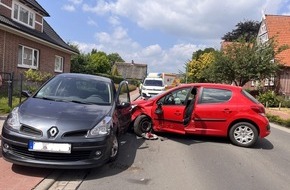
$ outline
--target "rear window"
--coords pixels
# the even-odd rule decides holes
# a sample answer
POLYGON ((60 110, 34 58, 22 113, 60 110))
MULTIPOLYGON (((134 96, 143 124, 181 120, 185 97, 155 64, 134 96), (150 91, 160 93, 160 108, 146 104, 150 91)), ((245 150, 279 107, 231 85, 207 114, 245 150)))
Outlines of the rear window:
POLYGON ((241 93, 247 98, 253 102, 257 104, 261 103, 258 101, 258 100, 245 90, 242 90, 241 93))

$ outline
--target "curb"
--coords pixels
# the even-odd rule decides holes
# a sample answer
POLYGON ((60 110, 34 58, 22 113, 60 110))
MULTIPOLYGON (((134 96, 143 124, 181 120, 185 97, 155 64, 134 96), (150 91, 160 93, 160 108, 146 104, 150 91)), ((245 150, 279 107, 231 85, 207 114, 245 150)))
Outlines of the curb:
POLYGON ((37 185, 31 190, 48 190, 55 182, 63 172, 57 171, 59 170, 55 170, 47 176, 37 185))

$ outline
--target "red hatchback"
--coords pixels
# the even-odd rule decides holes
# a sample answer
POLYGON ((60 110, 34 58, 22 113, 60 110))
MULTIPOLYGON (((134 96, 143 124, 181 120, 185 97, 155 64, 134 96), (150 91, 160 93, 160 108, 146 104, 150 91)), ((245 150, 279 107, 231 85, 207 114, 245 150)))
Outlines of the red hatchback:
POLYGON ((222 84, 204 83, 194 83, 190 84, 185 84, 181 85, 149 99, 143 99, 137 100, 132 103, 133 107, 132 120, 134 123, 134 130, 137 135, 141 135, 152 130, 156 132, 167 132, 181 134, 193 134, 230 137, 229 138, 233 144, 244 147, 249 147, 257 143, 258 137, 263 138, 270 134, 270 127, 269 122, 265 114, 265 110, 264 106, 246 91, 240 87, 222 84))

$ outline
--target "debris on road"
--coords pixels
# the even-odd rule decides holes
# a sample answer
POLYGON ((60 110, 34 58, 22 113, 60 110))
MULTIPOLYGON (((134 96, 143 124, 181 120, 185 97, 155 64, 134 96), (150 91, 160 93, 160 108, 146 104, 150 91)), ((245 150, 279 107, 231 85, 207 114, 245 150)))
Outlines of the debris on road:
POLYGON ((148 140, 154 140, 158 139, 158 136, 157 135, 150 132, 146 132, 148 133, 142 133, 142 137, 148 140))

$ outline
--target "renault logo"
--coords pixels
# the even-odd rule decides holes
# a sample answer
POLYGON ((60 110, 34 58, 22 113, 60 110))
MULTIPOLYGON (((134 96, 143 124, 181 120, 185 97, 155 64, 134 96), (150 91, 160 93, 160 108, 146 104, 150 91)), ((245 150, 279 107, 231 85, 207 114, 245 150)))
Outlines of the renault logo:
POLYGON ((53 127, 51 128, 50 128, 48 132, 49 132, 50 137, 55 137, 57 135, 58 131, 57 127, 53 127))

